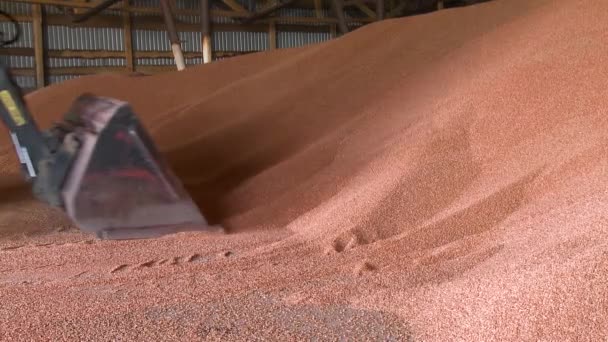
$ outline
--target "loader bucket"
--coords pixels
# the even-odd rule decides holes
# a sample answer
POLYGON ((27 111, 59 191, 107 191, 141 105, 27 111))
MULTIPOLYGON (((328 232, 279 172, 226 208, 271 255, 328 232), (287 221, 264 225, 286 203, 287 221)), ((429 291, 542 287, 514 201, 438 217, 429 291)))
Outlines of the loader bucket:
POLYGON ((81 145, 64 184, 62 192, 65 209, 68 215, 82 231, 94 233, 101 239, 128 239, 151 238, 182 231, 209 230, 207 222, 182 185, 157 150, 151 139, 126 102, 87 95, 79 97, 67 115, 69 119, 79 121, 81 126, 74 131, 74 136, 81 145))

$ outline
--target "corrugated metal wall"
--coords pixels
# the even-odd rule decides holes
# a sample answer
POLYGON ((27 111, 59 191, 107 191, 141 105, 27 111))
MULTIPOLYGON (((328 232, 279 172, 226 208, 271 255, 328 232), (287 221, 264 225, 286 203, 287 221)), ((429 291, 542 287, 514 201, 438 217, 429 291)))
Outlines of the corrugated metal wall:
POLYGON ((6 12, 16 15, 29 15, 31 12, 31 7, 29 4, 25 3, 7 1, 4 1, 0 2, 0 9, 4 10, 6 12))
MULTIPOLYGON (((22 37, 10 46, 12 47, 33 47, 33 29, 31 23, 23 22, 19 23, 21 33, 22 37)), ((13 37, 16 32, 15 28, 12 23, 6 22, 0 22, 0 29, 5 35, 9 37, 13 37)))
POLYGON ((49 50, 94 50, 117 51, 124 51, 123 31, 118 28, 95 28, 77 27, 57 26, 49 25, 47 28, 47 36, 46 38, 49 50))
MULTIPOLYGON (((49 50, 86 50, 125 51, 122 28, 96 28, 47 25, 45 39, 49 50)), ((213 32, 213 51, 234 51, 247 52, 269 50, 268 32, 213 32)), ((170 45, 165 31, 133 29, 132 34, 133 51, 170 51, 170 45)), ((329 32, 279 32, 277 34, 277 48, 287 48, 322 42, 331 39, 329 32)), ((60 68, 94 66, 126 66, 125 58, 49 58, 48 68, 60 68)), ((185 52, 201 52, 201 32, 178 32, 185 52)), ((23 35, 12 47, 33 48, 32 23, 20 23, 23 35)), ((29 15, 31 10, 29 4, 0 1, 0 8, 12 14, 29 15)), ((34 58, 30 56, 9 56, 8 63, 11 68, 34 68, 34 58)), ((299 9, 281 9, 278 14, 283 17, 315 17, 315 10, 299 9)), ((174 65, 173 58, 136 58, 135 65, 174 65)), ((176 0, 176 8, 198 10, 199 1, 176 0)), ((24 88, 35 87, 35 76, 18 76, 17 81, 24 88)), ((159 7, 159 0, 131 0, 131 6, 159 7)), ((48 77, 49 83, 57 83, 79 76, 73 75, 62 75, 48 77)), ((179 20, 194 24, 199 23, 199 16, 190 16, 178 15, 179 20)), ((10 35, 14 33, 11 23, 0 22, 0 30, 10 35)), ((57 7, 44 6, 47 14, 62 14, 57 7)), ((186 64, 201 64, 202 58, 186 58, 186 64)), ((235 22, 230 18, 214 18, 213 21, 219 23, 228 23, 235 22)), ((119 11, 105 11, 103 15, 120 15, 119 11)), ((324 16, 331 16, 326 10, 324 16)))

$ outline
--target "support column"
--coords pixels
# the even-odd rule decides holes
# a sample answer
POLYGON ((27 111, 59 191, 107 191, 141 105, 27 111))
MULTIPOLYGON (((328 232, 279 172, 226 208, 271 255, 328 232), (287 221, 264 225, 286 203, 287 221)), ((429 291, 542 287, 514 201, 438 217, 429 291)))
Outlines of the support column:
POLYGON ((176 65, 178 70, 182 71, 181 70, 185 69, 185 63, 179 39, 175 25, 174 19, 170 7, 168 0, 160 0, 161 7, 170 42, 176 65))
POLYGON ((277 39, 276 24, 275 20, 270 20, 269 25, 268 37, 269 43, 269 50, 273 50, 277 48, 277 39))
MULTIPOLYGON (((134 72, 135 70, 132 42, 132 25, 130 11, 126 10, 122 12, 123 26, 123 36, 125 53, 126 65, 128 72, 134 72)), ((125 0, 124 4, 124 8, 128 9, 129 5, 129 1, 125 0)))
POLYGON ((314 0, 315 11, 316 15, 317 18, 321 18, 323 17, 322 8, 322 0, 314 0))
POLYGON ((347 27, 344 13, 343 4, 343 0, 332 0, 333 9, 335 14, 338 21, 338 29, 339 27, 341 33, 344 34, 348 33, 348 27, 347 27))
POLYGON ((46 85, 45 72, 44 40, 43 18, 42 11, 42 5, 38 4, 32 4, 32 12, 33 20, 32 18, 33 31, 35 63, 35 68, 36 86, 38 89, 42 88, 46 85))
POLYGON ((202 47, 203 63, 206 64, 212 62, 212 36, 210 20, 210 0, 201 0, 201 31, 202 47))
POLYGON ((439 0, 437 4, 437 9, 439 10, 444 9, 444 2, 443 0, 439 0))
POLYGON ((376 7, 376 15, 377 21, 379 21, 384 20, 385 14, 385 5, 384 0, 377 0, 376 7))

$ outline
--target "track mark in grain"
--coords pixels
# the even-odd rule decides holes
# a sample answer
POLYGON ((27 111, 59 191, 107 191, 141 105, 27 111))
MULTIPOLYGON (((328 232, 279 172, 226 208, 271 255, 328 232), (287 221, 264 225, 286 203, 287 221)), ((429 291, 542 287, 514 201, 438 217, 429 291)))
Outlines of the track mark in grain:
POLYGON ((137 266, 138 269, 153 267, 156 262, 156 260, 152 259, 154 260, 151 260, 141 263, 138 265, 137 266))
POLYGON ((201 260, 202 259, 201 255, 197 254, 193 254, 187 258, 187 262, 197 262, 201 260))
POLYGON ((19 249, 24 247, 27 245, 14 245, 16 246, 11 246, 0 248, 0 251, 6 251, 19 249))
POLYGON ((109 272, 113 274, 114 273, 126 270, 128 266, 127 264, 122 264, 118 266, 117 266, 109 272))

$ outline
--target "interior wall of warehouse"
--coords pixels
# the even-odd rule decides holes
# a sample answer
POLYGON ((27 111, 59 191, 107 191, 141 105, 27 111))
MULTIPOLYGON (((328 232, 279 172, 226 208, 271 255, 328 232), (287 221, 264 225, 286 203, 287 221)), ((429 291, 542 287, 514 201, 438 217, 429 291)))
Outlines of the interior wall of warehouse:
MULTIPOLYGON (((80 50, 125 51, 124 37, 122 28, 101 28, 45 25, 45 41, 48 50, 80 50)), ((248 52, 269 50, 268 32, 213 32, 213 51, 235 51, 248 52)), ((132 29, 133 51, 171 51, 166 31, 132 29)), ((126 66, 126 58, 47 58, 47 69, 56 68, 126 66)), ((285 32, 277 31, 277 48, 291 48, 321 42, 331 39, 330 30, 326 32, 285 32)), ((201 32, 179 32, 183 50, 189 52, 201 52, 201 32)), ((0 1, 0 9, 14 15, 30 16, 31 12, 31 4, 7 1, 0 1)), ((33 37, 32 24, 28 22, 20 22, 22 34, 19 40, 9 47, 33 48, 33 37)), ((34 68, 34 56, 3 56, 3 62, 11 68, 34 68)), ((286 8, 279 11, 278 15, 282 17, 315 17, 315 10, 286 8)), ((173 58, 138 58, 133 62, 137 65, 174 65, 173 58)), ((16 80, 22 88, 31 89, 36 87, 35 76, 15 76, 16 80)), ((190 9, 197 14, 199 1, 177 0, 176 7, 182 9, 190 9)), ((77 77, 79 75, 48 75, 46 84, 53 84, 77 77)), ((156 7, 160 6, 158 0, 131 0, 131 6, 156 7)), ((5 32, 10 38, 14 33, 14 28, 10 22, 0 22, 0 32, 5 32)), ((177 19, 184 22, 195 24, 200 22, 200 17, 177 15, 177 19)), ((202 64, 202 57, 186 58, 186 65, 202 64)), ((56 7, 44 6, 46 14, 62 14, 56 7)), ((214 23, 236 23, 230 18, 213 18, 214 23)), ((121 15, 120 11, 105 11, 103 15, 121 15)), ((322 15, 331 16, 327 10, 322 15)), ((282 21, 277 24, 285 24, 289 22, 282 21)), ((132 19, 137 20, 137 12, 132 19)))

